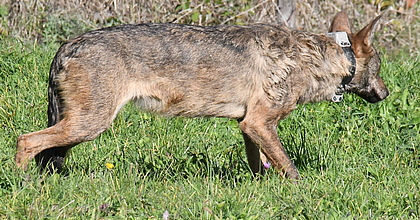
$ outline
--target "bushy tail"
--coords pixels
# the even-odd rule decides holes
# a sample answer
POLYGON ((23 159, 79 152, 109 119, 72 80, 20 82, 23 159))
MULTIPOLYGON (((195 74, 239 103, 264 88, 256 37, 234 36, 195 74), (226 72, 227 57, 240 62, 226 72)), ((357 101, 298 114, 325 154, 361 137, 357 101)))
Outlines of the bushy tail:
POLYGON ((62 67, 61 63, 57 56, 56 56, 53 61, 50 70, 49 80, 48 97, 49 102, 48 103, 48 127, 50 127, 56 124, 60 121, 61 104, 61 100, 60 95, 58 89, 58 85, 57 76, 59 72, 62 67))
MULTIPOLYGON (((61 120, 62 102, 60 95, 59 87, 58 76, 62 69, 62 62, 59 56, 60 54, 60 50, 55 57, 50 68, 49 84, 48 93, 48 101, 49 99, 48 108, 48 127, 54 126, 56 124, 61 120)), ((35 158, 38 165, 44 170, 52 172, 55 171, 61 172, 67 150, 71 147, 65 146, 59 147, 52 148, 45 150, 38 154, 35 158)))

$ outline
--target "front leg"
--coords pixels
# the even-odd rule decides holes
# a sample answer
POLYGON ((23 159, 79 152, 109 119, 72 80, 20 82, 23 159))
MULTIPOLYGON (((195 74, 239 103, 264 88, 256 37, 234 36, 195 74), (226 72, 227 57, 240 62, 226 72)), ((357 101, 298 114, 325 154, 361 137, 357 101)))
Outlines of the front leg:
POLYGON ((263 175, 265 174, 265 170, 269 168, 271 164, 268 161, 266 157, 261 151, 259 148, 251 139, 246 133, 242 132, 246 148, 246 152, 249 166, 255 177, 258 174, 263 175))
POLYGON ((291 179, 300 179, 298 171, 293 163, 290 159, 282 145, 277 135, 276 129, 277 121, 266 120, 260 121, 261 117, 255 118, 247 116, 244 120, 240 122, 240 128, 244 134, 245 142, 247 146, 247 150, 248 160, 250 164, 251 168, 254 173, 262 170, 260 157, 258 148, 260 149, 270 162, 271 162, 272 166, 282 171, 283 175, 291 179))
POLYGON ((264 175, 265 171, 263 164, 268 162, 265 156, 265 155, 261 153, 259 147, 256 145, 254 143, 251 139, 247 134, 243 132, 243 136, 246 148, 246 152, 248 161, 248 163, 252 171, 255 175, 259 174, 264 175))

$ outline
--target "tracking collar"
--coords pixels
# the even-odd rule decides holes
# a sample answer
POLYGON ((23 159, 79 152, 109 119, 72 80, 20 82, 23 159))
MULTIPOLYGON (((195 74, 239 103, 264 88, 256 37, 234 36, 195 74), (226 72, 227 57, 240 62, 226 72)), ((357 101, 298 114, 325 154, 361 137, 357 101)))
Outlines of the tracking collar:
POLYGON ((334 102, 341 102, 343 99, 343 94, 345 90, 345 86, 350 83, 353 78, 355 74, 356 68, 356 62, 355 55, 351 48, 351 44, 348 38, 348 36, 346 32, 330 32, 332 33, 327 33, 327 36, 332 37, 336 42, 342 48, 347 59, 351 64, 351 66, 349 66, 349 71, 351 75, 345 76, 342 80, 341 84, 339 85, 335 94, 333 95, 332 100, 334 102))

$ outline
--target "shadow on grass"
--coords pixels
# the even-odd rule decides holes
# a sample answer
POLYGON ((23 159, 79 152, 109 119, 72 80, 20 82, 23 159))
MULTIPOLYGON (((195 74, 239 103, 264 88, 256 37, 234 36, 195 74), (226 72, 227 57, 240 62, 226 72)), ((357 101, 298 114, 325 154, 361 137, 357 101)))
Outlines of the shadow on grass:
MULTIPOLYGON (((154 154, 152 158, 144 156, 134 155, 133 152, 125 151, 125 154, 115 158, 114 163, 118 165, 114 169, 118 176, 129 175, 137 175, 141 177, 147 177, 147 179, 154 181, 166 180, 187 179, 192 177, 211 178, 216 178, 227 184, 232 182, 236 183, 248 180, 254 178, 252 173, 245 158, 242 157, 242 151, 244 147, 240 146, 231 146, 226 154, 220 155, 214 155, 214 153, 208 152, 204 149, 201 151, 188 151, 184 154, 178 155, 168 153, 166 154, 154 154)), ((88 165, 84 162, 78 163, 70 163, 66 162, 59 174, 67 177, 73 173, 81 173, 87 175, 91 175, 97 173, 104 172, 107 168, 95 162, 88 165)), ((73 154, 69 157, 77 156, 73 154)), ((94 160, 100 159, 96 157, 94 160)))

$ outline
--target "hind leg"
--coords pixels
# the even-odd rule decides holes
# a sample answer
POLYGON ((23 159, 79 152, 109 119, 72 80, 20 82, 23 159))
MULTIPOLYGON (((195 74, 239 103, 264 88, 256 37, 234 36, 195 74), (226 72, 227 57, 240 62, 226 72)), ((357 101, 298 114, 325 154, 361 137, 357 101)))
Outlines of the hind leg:
POLYGON ((96 123, 89 127, 85 125, 86 121, 82 124, 77 118, 65 118, 58 123, 58 124, 43 130, 19 136, 17 144, 17 153, 14 160, 19 168, 26 169, 29 161, 34 157, 45 150, 61 147, 70 148, 67 146, 73 146, 93 139, 109 127, 109 123, 100 124, 96 123))
MULTIPOLYGON (((64 159, 66 155, 68 150, 75 145, 69 145, 71 146, 66 146, 50 148, 43 151, 35 156, 36 164, 43 170, 47 169, 49 171, 56 171, 60 172, 64 164, 64 159)), ((50 81, 50 85, 48 89, 49 94, 48 117, 48 127, 52 127, 60 121, 62 116, 61 113, 63 109, 63 104, 59 93, 57 87, 57 82, 52 79, 50 81)))
POLYGON ((56 165, 61 168, 66 151, 72 147, 80 143, 92 140, 98 136, 108 128, 120 108, 125 102, 116 103, 104 98, 99 101, 86 101, 86 99, 67 99, 67 106, 64 111, 63 115, 63 119, 53 126, 43 130, 19 136, 17 144, 17 153, 15 159, 16 164, 21 168, 26 169, 29 161, 37 155, 40 160, 42 166, 47 165, 56 165), (51 164, 55 162, 57 164, 51 164))

